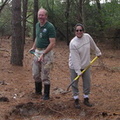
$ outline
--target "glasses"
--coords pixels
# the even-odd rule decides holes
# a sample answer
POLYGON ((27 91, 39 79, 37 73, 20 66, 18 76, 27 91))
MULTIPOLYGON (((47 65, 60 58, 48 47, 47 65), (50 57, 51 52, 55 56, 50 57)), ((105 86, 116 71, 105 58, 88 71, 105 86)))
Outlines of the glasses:
POLYGON ((76 32, 82 32, 83 30, 81 28, 80 30, 76 30, 76 32))

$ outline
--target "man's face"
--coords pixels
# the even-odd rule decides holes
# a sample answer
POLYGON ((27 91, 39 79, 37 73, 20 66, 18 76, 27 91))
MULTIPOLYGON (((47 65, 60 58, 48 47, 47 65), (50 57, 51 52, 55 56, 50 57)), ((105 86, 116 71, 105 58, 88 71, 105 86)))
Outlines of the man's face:
POLYGON ((38 19, 40 23, 45 23, 47 19, 46 11, 44 10, 39 10, 38 13, 38 19))

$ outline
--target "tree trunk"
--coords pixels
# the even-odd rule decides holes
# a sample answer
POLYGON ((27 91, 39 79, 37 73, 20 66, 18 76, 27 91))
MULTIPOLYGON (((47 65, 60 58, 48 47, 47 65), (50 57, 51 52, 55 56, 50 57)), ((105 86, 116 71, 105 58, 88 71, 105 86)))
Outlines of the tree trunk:
POLYGON ((71 1, 67 0, 66 13, 65 12, 66 20, 66 34, 67 44, 68 46, 70 41, 69 38, 69 18, 70 6, 70 2, 71 1))
POLYGON ((34 14, 33 27, 33 42, 35 40, 36 34, 36 30, 35 26, 38 20, 37 18, 38 8, 38 0, 34 0, 34 14))
POLYGON ((79 0, 78 7, 78 12, 79 10, 78 15, 78 22, 83 23, 83 0, 79 0))
POLYGON ((12 38, 12 42, 11 57, 11 64, 14 65, 22 66, 23 64, 23 51, 22 47, 23 49, 22 34, 21 19, 21 0, 12 0, 12 31, 13 29, 12 38))
POLYGON ((26 29, 26 21, 27 17, 26 19, 27 11, 28 0, 23 0, 23 19, 22 24, 23 22, 22 29, 22 36, 23 44, 25 44, 25 37, 26 33, 25 35, 26 29))
MULTIPOLYGON (((101 8, 100 0, 96 0, 96 2, 98 10, 98 16, 97 20, 99 24, 100 28, 99 29, 100 33, 98 34, 103 37, 104 37, 104 31, 102 19, 101 8)), ((101 41, 102 43, 102 40, 101 41)))

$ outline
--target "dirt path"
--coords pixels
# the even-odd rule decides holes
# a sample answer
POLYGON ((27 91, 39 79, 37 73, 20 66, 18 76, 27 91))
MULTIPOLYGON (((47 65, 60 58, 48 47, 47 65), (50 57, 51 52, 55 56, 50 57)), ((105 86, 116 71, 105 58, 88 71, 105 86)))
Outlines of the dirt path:
POLYGON ((109 49, 105 49, 105 46, 99 45, 102 51, 103 55, 102 61, 98 59, 91 68, 92 74, 91 73, 92 81, 92 86, 91 90, 90 101, 95 104, 91 109, 83 105, 82 87, 82 83, 81 78, 79 81, 81 110, 75 109, 73 105, 72 93, 70 92, 66 94, 62 94, 63 91, 65 91, 70 82, 69 78, 68 57, 68 47, 65 42, 61 42, 57 41, 57 44, 54 50, 55 52, 54 67, 51 73, 51 99, 48 101, 44 101, 38 96, 34 96, 34 82, 31 73, 31 69, 32 55, 27 52, 32 47, 32 40, 26 40, 25 50, 24 67, 13 66, 9 64, 10 58, 10 48, 11 50, 10 40, 2 40, 0 44, 0 120, 120 120, 120 51, 111 50, 109 49))

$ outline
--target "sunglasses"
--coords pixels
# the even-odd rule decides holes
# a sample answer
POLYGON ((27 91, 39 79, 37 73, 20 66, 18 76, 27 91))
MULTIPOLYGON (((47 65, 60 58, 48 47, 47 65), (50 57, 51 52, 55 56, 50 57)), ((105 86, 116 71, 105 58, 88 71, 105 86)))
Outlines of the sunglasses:
POLYGON ((78 31, 82 32, 83 30, 81 28, 80 30, 76 30, 76 32, 80 32, 78 31))

